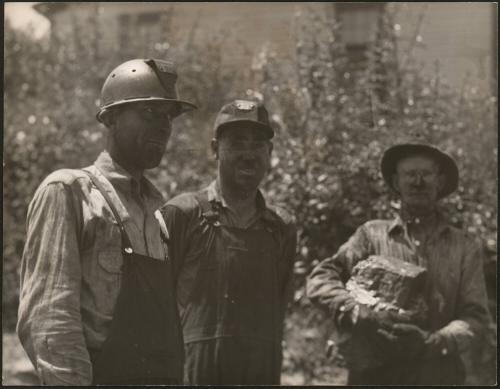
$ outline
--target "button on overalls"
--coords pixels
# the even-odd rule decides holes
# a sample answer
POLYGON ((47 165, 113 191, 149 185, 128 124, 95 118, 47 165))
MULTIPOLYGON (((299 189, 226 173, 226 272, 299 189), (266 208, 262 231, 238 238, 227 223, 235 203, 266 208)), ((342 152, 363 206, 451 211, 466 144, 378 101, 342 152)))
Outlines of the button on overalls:
POLYGON ((96 177, 86 170, 86 172, 106 200, 111 209, 121 231, 123 260, 122 282, 114 312, 109 335, 99 350, 89 350, 93 369, 93 384, 177 384, 182 382, 184 357, 182 335, 173 288, 171 264, 167 259, 158 259, 137 254, 133 250, 122 222, 109 196, 96 177))
POLYGON ((229 226, 220 222, 216 205, 208 202, 207 193, 199 192, 197 198, 203 212, 201 221, 209 236, 204 256, 199 264, 196 280, 182 315, 186 352, 185 383, 192 384, 279 384, 281 349, 281 335, 277 304, 278 300, 277 273, 278 243, 273 232, 273 223, 267 223, 266 228, 256 229, 243 229, 229 226))

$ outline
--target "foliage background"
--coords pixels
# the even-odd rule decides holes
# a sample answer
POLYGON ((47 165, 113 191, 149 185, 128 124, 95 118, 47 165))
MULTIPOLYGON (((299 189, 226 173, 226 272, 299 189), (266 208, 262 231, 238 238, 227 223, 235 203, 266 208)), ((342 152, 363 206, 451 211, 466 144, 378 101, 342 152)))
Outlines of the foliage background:
MULTIPOLYGON (((128 50, 99 52, 99 30, 92 19, 74 23, 74 32, 48 46, 5 24, 4 45, 4 80, 3 277, 2 306, 4 331, 15 327, 18 296, 18 270, 24 242, 27 206, 37 186, 48 173, 59 168, 76 168, 91 164, 103 146, 105 130, 95 119, 100 89, 110 69, 127 59, 144 57, 173 58, 178 63, 180 95, 198 105, 200 109, 177 120, 167 153, 160 168, 148 173, 167 198, 187 190, 194 190, 208 183, 214 175, 215 165, 208 147, 215 114, 225 101, 244 95, 263 99, 270 110, 277 133, 271 171, 264 184, 267 197, 291 210, 297 219, 299 238, 294 301, 287 319, 283 370, 286 382, 304 384, 345 382, 344 362, 336 352, 328 319, 310 305, 304 295, 304 278, 318 261, 332 254, 360 224, 369 219, 391 217, 399 207, 398 201, 384 186, 378 167, 382 151, 393 142, 418 135, 441 146, 456 158, 461 172, 461 183, 458 191, 443 201, 443 207, 454 224, 477 236, 484 248, 484 261, 493 315, 496 320, 497 153, 497 99, 464 80, 462 87, 456 90, 442 82, 438 65, 434 74, 426 75, 411 49, 400 55, 390 12, 382 16, 378 33, 370 47, 365 69, 354 69, 338 36, 339 24, 306 8, 295 18, 295 58, 278 57, 270 47, 264 47, 247 68, 225 65, 222 60, 225 46, 243 43, 231 41, 229 32, 221 30, 210 36, 196 30, 186 38, 166 29, 155 41, 130 35, 128 50)), ((468 383, 495 383, 495 363, 491 353, 496 344, 496 323, 489 337, 465 358, 469 369, 468 383)))

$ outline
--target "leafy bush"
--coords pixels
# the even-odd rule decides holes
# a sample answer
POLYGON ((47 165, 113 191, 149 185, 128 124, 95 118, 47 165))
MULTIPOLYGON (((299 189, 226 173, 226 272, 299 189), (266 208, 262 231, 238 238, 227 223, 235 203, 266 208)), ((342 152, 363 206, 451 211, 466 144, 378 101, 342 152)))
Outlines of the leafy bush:
POLYGON ((283 73, 281 60, 268 52, 263 53, 259 66, 260 91, 271 106, 280 129, 273 161, 274 168, 267 182, 269 195, 294 210, 299 221, 301 258, 306 268, 316 259, 321 259, 332 253, 361 223, 369 219, 391 217, 400 205, 386 188, 379 170, 379 162, 384 149, 393 143, 419 136, 441 146, 455 157, 460 167, 461 183, 459 190, 444 202, 444 208, 453 216, 452 221, 458 227, 468 226, 470 233, 479 233, 487 246, 496 251, 496 138, 496 97, 479 93, 475 87, 465 84, 460 93, 441 83, 439 75, 427 76, 422 73, 415 59, 406 61, 404 68, 398 61, 391 37, 390 14, 382 20, 380 35, 370 48, 365 70, 352 71, 344 48, 337 38, 338 25, 332 25, 325 15, 311 13, 300 17, 294 69, 291 73, 283 73))
POLYGON ((100 89, 108 73, 121 62, 133 58, 175 58, 178 65, 180 94, 183 99, 195 102, 200 108, 192 114, 184 115, 174 123, 174 132, 161 167, 148 173, 167 198, 186 190, 194 189, 208 182, 215 165, 209 149, 213 121, 211 117, 225 101, 236 96, 238 86, 246 77, 237 69, 223 72, 222 51, 226 34, 220 33, 189 40, 180 38, 177 42, 174 34, 166 30, 165 34, 174 41, 143 41, 130 37, 130 49, 110 51, 103 56, 95 42, 100 40, 99 30, 93 27, 95 20, 75 21, 74 30, 62 40, 54 39, 49 45, 32 39, 29 35, 12 29, 7 21, 5 31, 5 77, 4 100, 5 104, 4 129, 4 273, 3 302, 4 322, 11 329, 15 322, 19 285, 17 272, 24 243, 27 207, 38 185, 52 171, 59 168, 77 168, 91 164, 105 145, 106 129, 94 119, 98 109, 100 89))
MULTIPOLYGON (((387 190, 379 170, 380 157, 387 147, 399 141, 422 138, 440 146, 456 157, 461 177, 458 191, 443 201, 443 208, 455 226, 466 229, 481 240, 485 249, 484 265, 489 277, 493 312, 496 306, 496 265, 497 105, 496 98, 465 82, 460 91, 440 82, 439 67, 433 75, 424 74, 412 52, 405 53, 404 62, 397 51, 390 13, 386 12, 380 20, 379 31, 368 51, 365 66, 356 68, 349 61, 348 54, 338 38, 339 24, 332 23, 326 15, 309 11, 298 15, 295 58, 288 73, 283 71, 283 61, 268 50, 262 52, 256 65, 258 88, 272 108, 279 128, 272 171, 266 183, 268 196, 294 211, 298 220, 299 258, 296 264, 297 286, 294 311, 307 312, 309 304, 304 295, 304 278, 318 261, 333 254, 361 223, 374 218, 392 218, 401 206, 398 199, 387 190)), ((306 375, 313 376, 316 368, 310 361, 310 356, 319 354, 303 352, 301 362, 306 375)), ((316 335, 325 344, 330 327, 320 325, 316 335)), ((291 336, 301 350, 310 348, 310 340, 291 336)), ((325 356, 322 363, 329 364, 325 356)))
POLYGON ((284 371, 302 373, 304 383, 333 380, 338 371, 322 371, 328 366, 342 366, 337 354, 326 355, 324 350, 331 330, 327 318, 311 307, 304 295, 304 278, 318 261, 332 254, 360 224, 369 219, 391 217, 399 208, 398 200, 386 189, 379 171, 379 161, 384 149, 394 142, 419 134, 449 151, 458 160, 461 176, 460 189, 442 202, 454 224, 467 229, 483 241, 491 282, 496 282, 497 108, 496 98, 465 82, 458 91, 441 82, 438 67, 432 76, 426 75, 411 51, 399 55, 390 13, 381 18, 379 31, 368 51, 364 66, 354 67, 343 44, 338 38, 339 23, 306 8, 296 19, 294 59, 279 57, 267 47, 256 57, 250 69, 224 64, 223 49, 234 43, 224 31, 208 37, 195 29, 185 38, 166 28, 156 41, 145 41, 133 36, 127 38, 129 49, 99 52, 100 35, 92 20, 76 24, 73 33, 45 45, 5 24, 4 129, 4 268, 3 301, 4 325, 11 328, 15 322, 18 296, 18 268, 23 249, 27 206, 37 186, 47 174, 60 167, 75 168, 91 164, 104 144, 105 130, 95 119, 100 89, 109 71, 124 60, 140 57, 174 58, 178 64, 180 96, 199 105, 199 110, 181 117, 174 125, 174 133, 161 167, 148 173, 166 197, 203 186, 213 178, 215 163, 208 148, 215 114, 225 101, 244 95, 265 99, 277 129, 271 172, 265 182, 267 197, 291 210, 296 215, 299 237, 295 300, 287 321, 284 371))

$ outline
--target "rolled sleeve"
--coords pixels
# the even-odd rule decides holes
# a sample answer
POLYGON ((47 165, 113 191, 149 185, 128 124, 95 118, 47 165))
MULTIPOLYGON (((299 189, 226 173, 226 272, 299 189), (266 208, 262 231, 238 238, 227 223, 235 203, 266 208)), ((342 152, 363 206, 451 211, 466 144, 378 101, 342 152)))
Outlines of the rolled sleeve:
POLYGON ((69 187, 61 183, 50 183, 39 188, 28 209, 27 228, 27 237, 20 270, 21 282, 17 330, 19 338, 36 369, 43 384, 48 385, 89 385, 92 380, 92 369, 83 334, 80 312, 80 291, 82 279, 79 249, 79 237, 81 216, 76 212, 72 193, 69 187))

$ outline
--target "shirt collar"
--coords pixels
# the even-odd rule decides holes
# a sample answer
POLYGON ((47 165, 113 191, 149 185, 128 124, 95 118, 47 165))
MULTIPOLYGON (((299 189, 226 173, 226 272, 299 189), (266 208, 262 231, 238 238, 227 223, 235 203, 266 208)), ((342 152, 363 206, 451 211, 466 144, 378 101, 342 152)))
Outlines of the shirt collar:
MULTIPOLYGON (((399 213, 397 214, 390 224, 388 228, 388 233, 391 234, 398 233, 398 231, 404 231, 407 227, 407 226, 410 221, 404 221, 399 213)), ((436 221, 437 225, 436 232, 438 236, 445 232, 449 230, 450 227, 446 220, 444 216, 441 211, 436 211, 436 221)), ((415 220, 410 222, 415 222, 417 218, 415 220)))
POLYGON ((117 162, 113 160, 108 151, 104 150, 98 157, 94 163, 94 164, 109 182, 117 189, 128 194, 142 194, 156 198, 163 199, 161 194, 148 179, 146 179, 143 175, 139 181, 137 180, 121 166, 117 162))
MULTIPOLYGON (((208 194, 208 202, 215 202, 222 206, 227 208, 228 206, 221 193, 220 184, 218 179, 212 181, 207 188, 208 194)), ((257 209, 262 210, 266 209, 266 205, 265 200, 260 190, 257 190, 257 196, 256 201, 257 209)))

